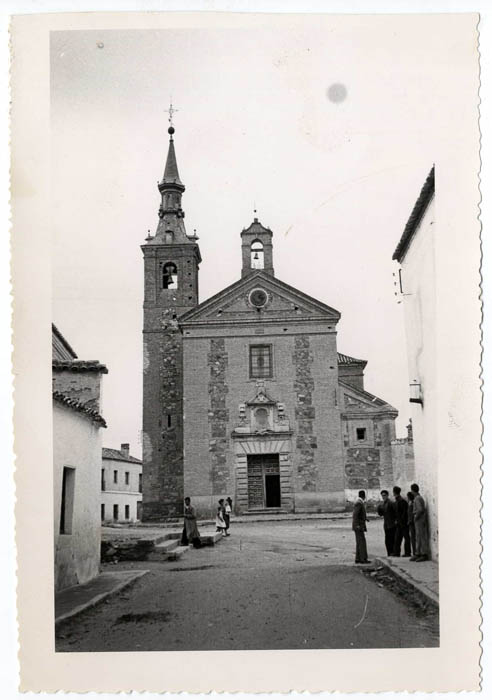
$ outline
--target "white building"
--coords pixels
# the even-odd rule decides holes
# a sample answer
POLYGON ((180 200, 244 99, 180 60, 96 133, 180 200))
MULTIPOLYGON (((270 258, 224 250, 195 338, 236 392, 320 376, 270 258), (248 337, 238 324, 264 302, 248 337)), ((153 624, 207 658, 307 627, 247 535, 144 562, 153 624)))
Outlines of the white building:
POLYGON ((438 559, 438 428, 437 419, 438 413, 436 319, 436 234, 434 197, 435 191, 433 167, 426 180, 406 225, 402 236, 393 256, 401 265, 400 278, 401 291, 403 295, 409 376, 415 463, 415 480, 428 506, 431 554, 434 559, 438 559))
POLYGON ((99 573, 100 545, 99 499, 101 458, 101 428, 107 426, 100 413, 100 393, 101 375, 107 372, 107 368, 96 361, 81 361, 54 325, 52 329, 53 415, 54 506, 55 590, 60 590, 73 585, 87 582, 99 573))
POLYGON ((142 489, 142 461, 128 454, 130 447, 128 443, 123 443, 120 450, 102 447, 101 494, 101 511, 100 518, 102 522, 134 522, 141 519, 142 489))

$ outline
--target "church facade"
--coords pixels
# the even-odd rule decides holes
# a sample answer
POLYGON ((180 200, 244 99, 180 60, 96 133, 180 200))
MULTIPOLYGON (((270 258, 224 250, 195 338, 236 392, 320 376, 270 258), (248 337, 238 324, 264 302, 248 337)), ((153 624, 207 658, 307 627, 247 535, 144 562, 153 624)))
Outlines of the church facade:
POLYGON ((186 234, 181 200, 185 188, 179 177, 171 125, 169 149, 164 175, 159 185, 161 200, 157 230, 142 246, 145 266, 143 384, 143 519, 156 521, 182 514, 184 496, 190 496, 201 518, 215 514, 218 498, 232 496, 235 513, 282 512, 325 512, 344 510, 360 488, 367 489, 369 497, 376 498, 381 488, 393 486, 391 442, 395 437, 396 409, 364 389, 364 361, 337 352, 338 311, 275 277, 273 263, 273 233, 256 219, 241 232, 242 270, 239 280, 201 304, 198 300, 198 272, 201 259, 197 238, 186 234))

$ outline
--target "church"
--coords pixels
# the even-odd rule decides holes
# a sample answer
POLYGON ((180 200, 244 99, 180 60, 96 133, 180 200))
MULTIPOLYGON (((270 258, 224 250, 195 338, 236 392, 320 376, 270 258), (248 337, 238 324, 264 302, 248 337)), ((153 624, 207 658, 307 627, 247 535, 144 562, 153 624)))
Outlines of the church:
POLYGON ((200 518, 215 515, 218 499, 231 496, 236 514, 275 512, 332 512, 344 510, 363 487, 371 498, 377 498, 381 489, 393 486, 392 443, 398 410, 364 389, 365 361, 337 352, 337 328, 340 312, 274 276, 273 233, 256 219, 241 232, 242 270, 239 280, 199 304, 198 287, 201 258, 197 236, 186 234, 182 198, 185 188, 178 173, 173 126, 169 126, 169 148, 163 177, 158 186, 161 198, 157 231, 141 245, 144 261, 143 386, 143 520, 156 521, 181 515, 184 496, 190 496, 200 518))

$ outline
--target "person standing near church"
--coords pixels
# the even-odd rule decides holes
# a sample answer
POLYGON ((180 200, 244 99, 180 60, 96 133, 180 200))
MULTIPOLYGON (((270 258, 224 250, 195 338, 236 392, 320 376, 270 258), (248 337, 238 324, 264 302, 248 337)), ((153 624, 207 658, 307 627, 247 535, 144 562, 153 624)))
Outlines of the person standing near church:
POLYGON ((411 491, 407 493, 408 509, 408 519, 409 533, 411 545, 411 551, 412 555, 411 559, 415 556, 416 550, 416 537, 415 533, 414 510, 414 493, 411 491))
POLYGON ((187 496, 185 499, 184 514, 184 527, 181 542, 182 545, 187 545, 192 543, 195 548, 201 548, 201 541, 199 531, 197 526, 197 522, 195 509, 191 505, 191 499, 187 496))
POLYGON ((354 505, 352 523, 352 528, 355 534, 356 543, 355 564, 366 564, 371 562, 368 559, 365 533, 367 530, 366 521, 367 523, 367 517, 365 505, 365 501, 366 495, 364 490, 360 490, 358 493, 358 497, 354 505))
POLYGON ((385 489, 381 491, 382 503, 378 504, 377 511, 379 516, 383 517, 383 524, 385 539, 385 545, 388 556, 391 556, 394 550, 395 535, 396 527, 396 516, 394 503, 390 500, 388 491, 385 489))
POLYGON ((229 497, 227 497, 224 507, 225 510, 224 515, 224 519, 226 524, 226 528, 225 532, 226 536, 230 536, 228 531, 230 527, 230 519, 232 511, 232 499, 229 497))
POLYGON ((425 502, 419 491, 419 486, 415 483, 411 485, 411 490, 414 495, 414 517, 416 542, 415 549, 415 553, 411 560, 418 562, 426 561, 429 557, 428 529, 427 524, 427 510, 425 502))
POLYGON ((218 503, 218 507, 216 517, 216 532, 220 532, 224 535, 226 535, 226 524, 224 516, 225 514, 224 499, 220 499, 218 503))
POLYGON ((402 540, 404 540, 404 552, 403 556, 407 557, 411 557, 411 551, 408 524, 408 503, 401 495, 401 488, 397 486, 393 487, 393 492, 395 500, 396 520, 396 525, 394 547, 392 555, 399 557, 401 553, 401 548, 402 540))

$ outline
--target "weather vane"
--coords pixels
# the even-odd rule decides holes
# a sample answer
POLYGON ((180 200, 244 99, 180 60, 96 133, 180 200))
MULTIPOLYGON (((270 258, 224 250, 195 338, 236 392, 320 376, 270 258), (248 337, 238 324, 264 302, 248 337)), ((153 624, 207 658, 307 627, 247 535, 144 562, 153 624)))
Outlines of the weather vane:
POLYGON ((173 106, 172 101, 172 97, 170 100, 170 108, 164 111, 168 112, 169 116, 168 120, 171 127, 173 126, 173 114, 180 110, 175 109, 173 106))

